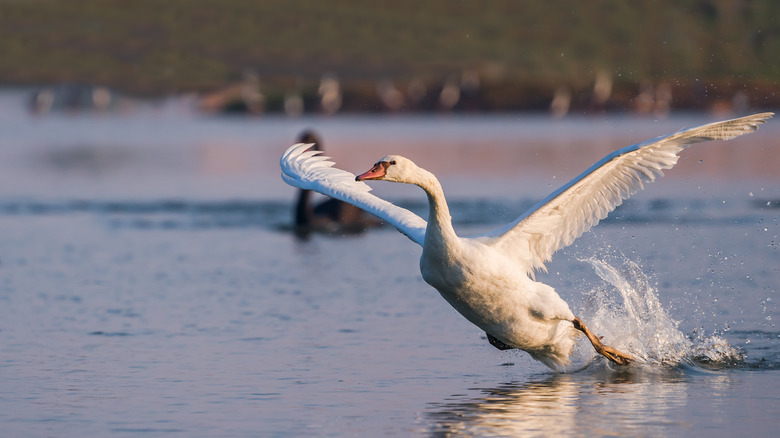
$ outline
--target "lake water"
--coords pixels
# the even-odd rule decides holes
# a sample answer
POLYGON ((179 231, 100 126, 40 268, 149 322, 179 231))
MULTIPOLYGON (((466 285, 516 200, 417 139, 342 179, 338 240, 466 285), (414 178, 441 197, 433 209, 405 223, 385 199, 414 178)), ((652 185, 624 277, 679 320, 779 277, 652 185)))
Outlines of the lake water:
MULTIPOLYGON (((572 371, 556 374, 520 351, 498 351, 419 277, 419 247, 390 228, 347 237, 316 235, 303 242, 288 231, 295 191, 279 181, 278 158, 302 128, 314 128, 322 134, 328 154, 350 172, 364 171, 383 154, 401 152, 442 177, 458 232, 472 234, 503 225, 612 149, 714 119, 702 114, 681 114, 665 120, 619 116, 552 120, 536 115, 300 118, 226 118, 198 116, 174 101, 121 114, 31 117, 22 111, 23 92, 0 92, 0 429, 6 437, 157 436, 704 436, 775 436, 780 416, 780 296, 780 124, 774 119, 755 134, 732 141, 695 145, 668 175, 639 193, 571 247, 558 253, 541 275, 604 340, 644 359, 622 370, 593 358, 589 345, 579 344, 572 371)), ((424 215, 424 195, 416 189, 374 183, 377 192, 424 215)))

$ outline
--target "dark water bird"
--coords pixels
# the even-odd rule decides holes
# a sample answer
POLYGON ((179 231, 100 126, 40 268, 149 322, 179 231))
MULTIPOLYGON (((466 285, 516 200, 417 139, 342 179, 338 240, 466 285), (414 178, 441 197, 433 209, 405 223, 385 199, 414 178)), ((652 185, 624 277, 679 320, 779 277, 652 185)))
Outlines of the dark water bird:
POLYGON ((604 218, 627 198, 677 163, 680 152, 695 143, 713 140, 728 140, 754 131, 771 117, 771 112, 705 125, 648 140, 613 152, 558 189, 506 226, 495 231, 470 237, 459 237, 454 230, 442 187, 434 175, 401 156, 389 155, 379 160, 369 171, 357 176, 333 167, 333 163, 303 144, 292 145, 280 159, 283 181, 298 187, 315 190, 361 207, 386 221, 422 247, 420 266, 423 279, 468 320, 486 332, 489 342, 499 349, 519 348, 552 368, 563 368, 570 363, 570 355, 578 335, 585 334, 597 352, 619 365, 626 365, 635 360, 632 356, 602 343, 574 313, 552 287, 535 280, 534 271, 542 269, 556 251, 568 245, 604 218), (423 189, 429 201, 429 214, 427 222, 415 214, 372 195, 366 180, 377 180, 413 184, 423 189))
MULTIPOLYGON (((295 232, 300 237, 306 237, 313 232, 321 232, 331 234, 354 234, 361 233, 372 227, 382 226, 382 222, 374 216, 355 206, 337 199, 329 198, 320 202, 315 205, 312 201, 312 190, 300 189, 295 208, 295 232)), ((314 132, 306 130, 298 138, 299 143, 308 145, 307 150, 322 152, 322 141, 314 132)))

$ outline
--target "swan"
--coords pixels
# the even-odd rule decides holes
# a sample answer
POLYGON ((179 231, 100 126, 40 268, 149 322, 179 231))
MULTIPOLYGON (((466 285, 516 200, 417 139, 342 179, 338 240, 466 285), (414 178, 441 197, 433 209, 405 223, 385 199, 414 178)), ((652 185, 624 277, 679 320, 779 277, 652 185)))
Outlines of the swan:
MULTIPOLYGON (((363 232, 369 228, 383 225, 381 221, 355 206, 333 198, 327 199, 313 206, 311 200, 312 190, 300 189, 294 210, 295 234, 301 238, 307 238, 312 231, 318 231, 333 234, 353 234, 363 232)), ((308 144, 312 150, 322 151, 322 143, 318 135, 312 131, 306 130, 299 135, 298 142, 308 144)))
POLYGON ((494 231, 469 237, 460 237, 455 233, 441 184, 433 174, 400 155, 389 155, 381 159, 368 171, 358 175, 333 167, 334 163, 305 144, 297 144, 288 148, 280 159, 283 180, 293 186, 317 191, 360 207, 390 224, 422 247, 420 269, 423 279, 463 316, 486 333, 489 343, 499 349, 521 349, 553 369, 564 369, 570 362, 570 355, 577 338, 584 333, 596 351, 618 365, 626 365, 633 361, 633 357, 601 342, 574 313, 552 287, 535 280, 534 271, 543 270, 555 251, 571 244, 575 239, 594 226, 625 199, 675 165, 682 150, 695 143, 713 140, 727 140, 754 131, 774 114, 763 113, 700 126, 655 138, 616 150, 558 189, 507 225, 494 231), (379 180, 417 185, 426 193, 429 204, 428 221, 409 211, 373 195, 365 181, 379 180))

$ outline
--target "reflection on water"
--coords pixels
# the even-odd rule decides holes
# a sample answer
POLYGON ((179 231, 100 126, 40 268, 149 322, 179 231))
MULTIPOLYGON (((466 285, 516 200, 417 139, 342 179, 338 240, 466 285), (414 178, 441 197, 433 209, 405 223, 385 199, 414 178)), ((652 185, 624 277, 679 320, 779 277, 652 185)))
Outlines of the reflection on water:
MULTIPOLYGON (((482 196, 535 195, 538 200, 614 149, 681 129, 713 121, 712 117, 700 114, 679 114, 664 120, 617 115, 606 117, 573 117, 558 121, 532 114, 514 114, 435 117, 386 117, 364 116, 238 119, 226 117, 207 117, 150 107, 130 114, 29 116, 21 105, 14 111, 5 92, 0 95, 0 188, 0 196, 43 196, 58 193, 136 198, 148 196, 200 196, 205 192, 214 193, 213 186, 220 184, 219 195, 280 197, 291 191, 279 178, 278 158, 303 129, 317 129, 328 141, 328 153, 340 167, 355 173, 389 153, 406 154, 441 178, 448 195, 459 192, 482 196)), ((686 177, 777 181, 780 154, 772 153, 778 145, 777 124, 769 124, 748 137, 690 148, 665 180, 686 177)))
POLYGON ((516 383, 510 383, 493 388, 470 390, 468 395, 456 395, 442 403, 434 403, 427 413, 433 423, 431 436, 447 436, 453 434, 480 436, 522 436, 535 433, 537 434, 562 435, 574 429, 575 415, 579 408, 578 388, 569 375, 554 375, 545 379, 516 383))
MULTIPOLYGON (((432 436, 568 436, 574 431, 581 436, 625 435, 630 436, 661 436, 685 424, 686 420, 670 419, 671 413, 686 406, 689 396, 689 383, 699 371, 682 368, 654 368, 635 366, 619 372, 604 364, 595 364, 582 371, 570 374, 556 374, 503 384, 495 387, 469 389, 467 393, 454 395, 440 402, 430 403, 425 419, 431 423, 427 431, 432 436)), ((723 391, 730 383, 729 374, 710 375, 706 380, 712 392, 723 391)))

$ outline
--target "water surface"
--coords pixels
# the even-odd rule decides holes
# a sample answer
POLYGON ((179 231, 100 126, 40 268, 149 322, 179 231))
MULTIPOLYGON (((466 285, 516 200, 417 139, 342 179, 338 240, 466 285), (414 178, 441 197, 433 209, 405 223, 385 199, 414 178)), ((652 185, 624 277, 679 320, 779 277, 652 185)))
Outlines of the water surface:
MULTIPOLYGON (((629 348, 646 362, 621 370, 595 359, 587 345, 578 346, 575 365, 568 373, 554 373, 522 352, 497 350, 419 277, 417 246, 390 228, 348 237, 316 235, 303 242, 287 231, 295 192, 278 181, 278 156, 304 126, 321 130, 329 152, 352 171, 364 170, 391 146, 410 156, 419 155, 444 181, 458 232, 476 233, 502 225, 613 148, 712 119, 699 114, 659 121, 621 117, 555 121, 517 116, 454 118, 213 119, 165 108, 128 115, 28 117, 6 102, 0 148, 0 427, 7 436, 520 436, 532 435, 774 436, 780 411, 780 331, 776 328, 780 262, 780 177, 776 163, 778 130, 769 124, 753 137, 696 149, 663 179, 641 192, 571 247, 559 253, 538 278, 550 283, 608 342, 629 348)), ((424 197, 414 190, 378 188, 397 202, 424 215, 424 197)))

